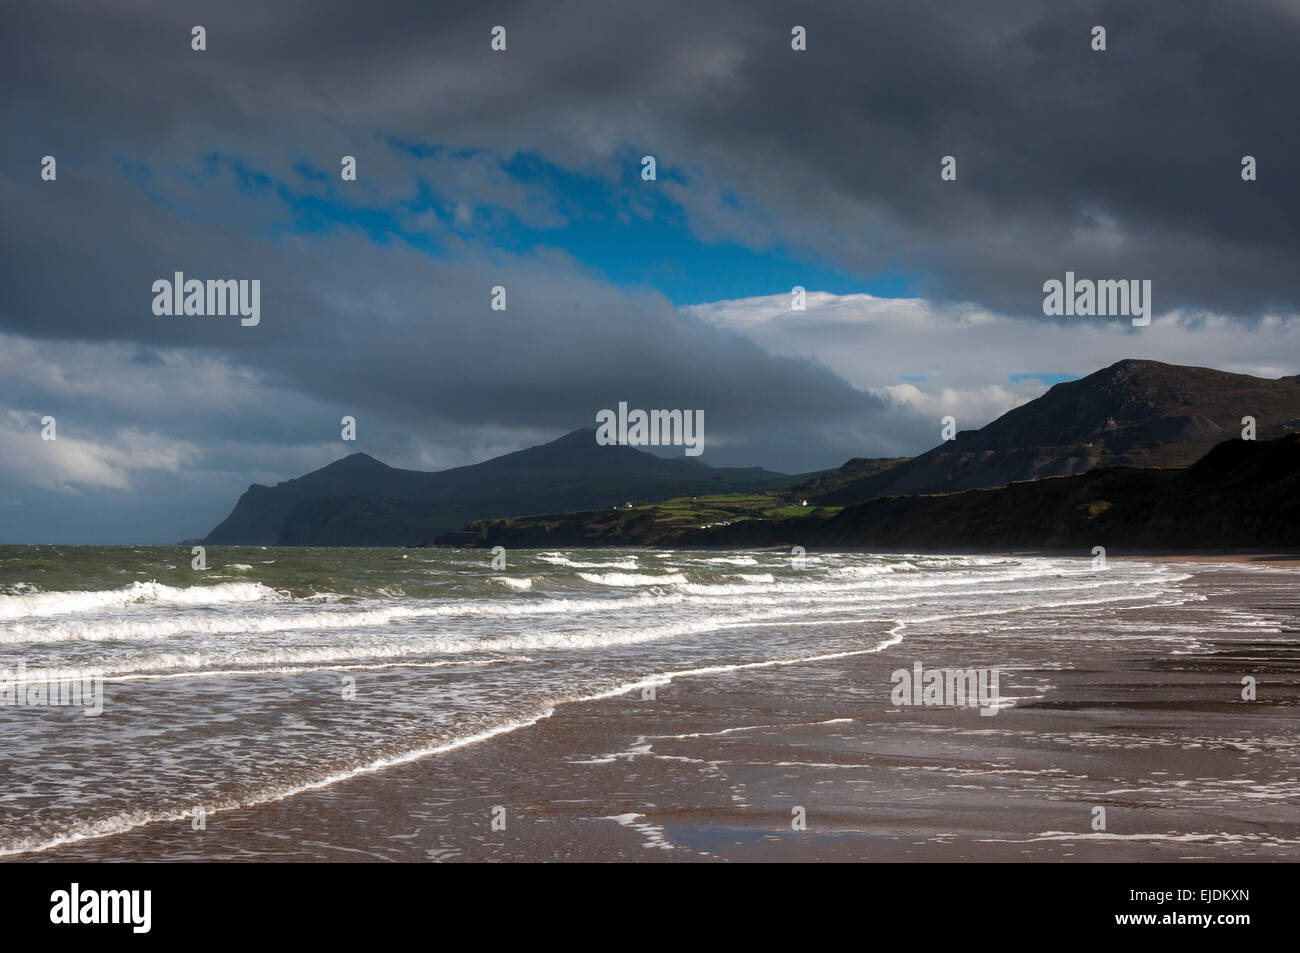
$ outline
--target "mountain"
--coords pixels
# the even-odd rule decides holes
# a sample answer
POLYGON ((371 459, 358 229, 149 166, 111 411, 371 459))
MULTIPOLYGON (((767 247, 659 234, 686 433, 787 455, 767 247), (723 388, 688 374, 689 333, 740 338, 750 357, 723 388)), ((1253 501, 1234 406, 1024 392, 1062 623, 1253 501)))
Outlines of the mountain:
POLYGON ((472 465, 436 472, 395 469, 363 453, 353 454, 305 475, 270 487, 253 484, 240 498, 231 514, 204 539, 206 545, 310 545, 371 546, 402 545, 430 539, 476 518, 610 507, 634 499, 660 500, 678 496, 726 492, 752 492, 787 486, 796 479, 759 468, 713 468, 693 457, 662 458, 629 446, 599 446, 593 430, 584 428, 551 442, 472 465))
MULTIPOLYGON (((1220 442, 1241 435, 1243 416, 1254 416, 1260 441, 1300 428, 1300 375, 1273 380, 1209 369, 1141 360, 1124 360, 1077 381, 1056 384, 1044 395, 1012 410, 981 429, 959 432, 955 438, 923 454, 876 473, 866 474, 809 497, 811 504, 846 505, 882 496, 947 492, 997 486, 1040 477, 1068 475, 1108 466, 1181 467, 1194 462, 1220 442)), ((835 470, 822 478, 833 483, 835 470)))
POLYGON ((447 544, 482 547, 504 545, 511 548, 649 545, 659 547, 784 548, 965 552, 1019 550, 1075 550, 1089 555, 1095 545, 1114 550, 1193 552, 1199 550, 1300 548, 1300 433, 1266 441, 1229 440, 1212 448, 1203 458, 1186 468, 1105 467, 1076 475, 1017 482, 1004 487, 935 495, 894 496, 874 499, 833 513, 773 519, 743 519, 725 525, 684 527, 656 521, 652 510, 584 513, 477 521, 462 532, 443 537, 447 544))
POLYGON ((1170 469, 1125 467, 1098 468, 1079 475, 1010 484, 1005 487, 943 495, 878 498, 846 509, 817 527, 814 545, 941 548, 954 550, 1001 549, 1078 549, 1089 551, 1094 545, 1152 550, 1188 551, 1239 548, 1300 548, 1300 435, 1292 434, 1269 441, 1230 440, 1216 446, 1190 467, 1170 469))
POLYGON ((819 498, 850 483, 872 476, 897 466, 911 459, 906 457, 894 458, 853 458, 838 468, 821 472, 789 487, 789 495, 810 498, 819 498))
MULTIPOLYGON (((1077 381, 1054 385, 1046 394, 911 460, 853 459, 837 470, 789 477, 761 469, 712 468, 697 458, 665 459, 628 446, 600 446, 592 429, 575 431, 541 447, 530 448, 481 463, 434 473, 394 469, 364 454, 354 454, 302 477, 272 486, 251 485, 229 516, 203 540, 209 545, 406 545, 448 535, 450 545, 478 544, 493 533, 556 541, 572 536, 575 545, 613 545, 634 536, 640 544, 681 536, 682 545, 755 545, 781 543, 770 538, 790 517, 727 520, 731 525, 707 531, 660 525, 657 517, 640 511, 611 520, 608 510, 629 500, 662 501, 678 497, 780 491, 813 504, 790 528, 799 535, 823 525, 835 546, 834 527, 848 527, 842 539, 879 539, 851 520, 855 504, 883 498, 892 499, 869 511, 884 522, 916 533, 916 546, 924 539, 966 540, 958 526, 946 524, 938 537, 905 514, 925 511, 936 519, 960 516, 947 509, 956 503, 901 501, 901 497, 1008 486, 1008 493, 996 498, 1014 523, 1033 499, 1048 507, 1052 494, 1074 492, 1059 485, 1027 491, 1022 484, 1035 479, 1079 475, 1106 468, 1109 480, 1132 480, 1135 494, 1157 481, 1175 478, 1154 469, 1143 470, 1141 478, 1121 475, 1135 468, 1186 468, 1230 438, 1240 437, 1243 416, 1254 416, 1259 442, 1300 428, 1300 375, 1272 380, 1196 367, 1127 359, 1077 381), (527 522, 517 520, 507 529, 486 518, 568 513, 527 522), (816 507, 850 507, 834 517, 816 507), (596 522, 585 511, 602 511, 596 522)), ((1109 496, 1092 529, 1126 514, 1130 531, 1137 516, 1109 496)), ((1045 525, 1072 525, 1065 516, 1048 510, 1040 514, 1045 525)), ((965 498, 961 505, 988 505, 988 497, 965 498)), ((972 519, 970 526, 996 530, 995 524, 972 519)))

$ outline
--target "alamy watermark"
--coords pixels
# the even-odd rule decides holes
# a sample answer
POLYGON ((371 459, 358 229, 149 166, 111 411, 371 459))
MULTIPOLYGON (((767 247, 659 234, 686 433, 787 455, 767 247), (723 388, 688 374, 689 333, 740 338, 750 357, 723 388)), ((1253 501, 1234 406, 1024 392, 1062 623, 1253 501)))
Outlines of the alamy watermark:
POLYGON ((51 923, 57 925, 69 925, 88 924, 129 925, 135 934, 149 933, 151 926, 152 890, 104 890, 82 889, 79 883, 73 882, 68 890, 57 890, 50 894, 51 907, 49 918, 51 923))
POLYGON ((103 712, 103 673, 77 670, 43 669, 28 670, 25 661, 20 661, 16 670, 0 669, 0 706, 47 707, 83 707, 85 716, 97 716, 103 712))
POLYGON ((260 279, 209 279, 205 281, 197 279, 185 279, 183 272, 174 272, 174 280, 158 279, 151 285, 154 296, 152 307, 154 316, 210 316, 241 315, 241 326, 251 327, 260 324, 260 279))
POLYGON ((684 446, 686 456, 699 456, 703 451, 703 410, 628 410, 627 402, 619 402, 617 413, 610 409, 603 409, 596 414, 596 441, 598 445, 659 446, 684 446))
POLYGON ((1074 271, 1067 271, 1064 282, 1053 278, 1043 283, 1042 289, 1044 294, 1043 313, 1048 316, 1132 316, 1132 325, 1141 327, 1151 324, 1151 279, 1106 279, 1095 281, 1088 279, 1076 279, 1074 271))
POLYGON ((901 668, 890 675, 894 687, 891 692, 891 702, 896 706, 979 707, 981 715, 996 715, 999 701, 999 668, 963 669, 924 669, 921 661, 916 661, 911 671, 901 668))

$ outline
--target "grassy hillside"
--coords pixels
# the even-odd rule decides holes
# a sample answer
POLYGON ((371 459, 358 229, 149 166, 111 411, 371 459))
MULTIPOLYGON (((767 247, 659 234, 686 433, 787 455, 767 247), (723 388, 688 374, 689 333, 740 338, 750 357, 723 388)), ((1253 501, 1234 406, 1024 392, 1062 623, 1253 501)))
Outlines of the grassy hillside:
POLYGON ((1300 548, 1300 435, 1293 434, 1270 441, 1227 440, 1187 468, 1103 467, 1076 475, 1017 482, 1005 487, 945 494, 891 496, 848 507, 790 507, 786 501, 766 495, 735 495, 674 500, 661 504, 606 511, 475 522, 464 531, 439 538, 446 545, 530 547, 627 546, 766 548, 797 545, 835 549, 978 551, 1014 549, 1088 551, 1095 545, 1133 549, 1190 551, 1232 548, 1300 548))
POLYGON ((618 505, 632 499, 665 500, 685 495, 714 494, 727 491, 753 493, 786 486, 800 479, 759 468, 714 468, 692 457, 662 458, 630 446, 598 446, 594 431, 581 429, 549 443, 472 465, 438 472, 401 471, 363 454, 353 454, 316 471, 272 487, 252 485, 230 514, 204 541, 210 545, 295 545, 362 546, 402 545, 432 539, 475 518, 586 510, 618 505))
POLYGON ((438 542, 445 545, 495 545, 499 538, 509 537, 513 546, 527 546, 658 545, 725 527, 779 520, 828 519, 839 512, 840 507, 800 506, 782 494, 752 493, 730 493, 676 498, 654 503, 632 501, 632 505, 593 511, 472 521, 463 532, 440 535, 438 542))

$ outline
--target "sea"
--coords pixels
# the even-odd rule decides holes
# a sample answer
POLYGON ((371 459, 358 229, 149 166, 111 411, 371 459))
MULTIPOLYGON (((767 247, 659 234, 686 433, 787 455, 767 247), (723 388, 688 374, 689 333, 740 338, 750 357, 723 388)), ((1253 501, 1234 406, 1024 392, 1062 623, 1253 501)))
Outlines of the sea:
MULTIPOLYGON (((59 845, 282 799, 456 749, 536 723, 569 702, 653 691, 684 675, 706 676, 891 652, 909 667, 908 640, 942 633, 946 661, 1051 669, 1052 644, 1077 647, 1080 640, 1140 642, 1144 651, 1195 652, 1196 636, 1185 628, 1087 624, 1119 609, 1178 605, 1205 597, 1179 586, 1188 572, 1174 564, 1113 561, 1102 569, 1090 558, 888 554, 621 550, 509 551, 416 549, 208 548, 205 569, 194 569, 189 547, 42 546, 0 546, 0 681, 10 679, 8 701, 27 702, 16 681, 48 672, 102 686, 101 712, 82 705, 0 704, 0 854, 34 856, 59 845), (1034 639, 1017 638, 1016 618, 1032 612, 1034 639)), ((1004 680, 1005 706, 1048 689, 1004 680)))

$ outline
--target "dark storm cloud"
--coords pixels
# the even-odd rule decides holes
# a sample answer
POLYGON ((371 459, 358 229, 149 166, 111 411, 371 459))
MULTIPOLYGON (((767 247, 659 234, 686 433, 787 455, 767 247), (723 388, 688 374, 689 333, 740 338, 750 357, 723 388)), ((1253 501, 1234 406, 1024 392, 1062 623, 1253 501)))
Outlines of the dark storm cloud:
MULTIPOLYGON (((5 260, 44 281, 16 280, 8 292, 8 326, 32 337, 123 338, 159 347, 222 350, 274 382, 415 428, 437 420, 458 426, 506 422, 517 427, 593 426, 596 411, 626 399, 632 406, 706 408, 713 428, 744 429, 755 419, 776 427, 879 410, 882 405, 810 362, 771 356, 744 338, 680 314, 656 293, 625 294, 590 276, 560 252, 519 257, 462 246, 454 258, 430 257, 397 240, 380 246, 356 231, 260 242, 254 235, 253 209, 266 210, 266 197, 243 194, 229 175, 205 178, 200 191, 232 220, 223 224, 185 220, 133 190, 112 189, 106 181, 60 180, 51 197, 16 189, 9 205, 11 227, 0 239, 5 260), (262 281, 262 323, 245 329, 233 318, 153 316, 151 284, 178 271, 195 278, 248 277, 262 281), (507 288, 507 311, 490 310, 490 291, 496 284, 507 288), (66 226, 90 205, 99 213, 74 229, 66 226)), ((273 415, 239 424, 283 439, 273 415)))
MULTIPOLYGON (((258 415, 209 420, 187 435, 289 441, 307 415, 353 408, 379 415, 394 432, 444 424, 455 433, 487 424, 554 432, 587 423, 610 402, 709 409, 709 429, 730 447, 764 448, 768 465, 791 466, 798 452, 820 465, 868 448, 882 406, 812 362, 771 356, 744 340, 677 313, 654 293, 622 293, 559 252, 512 255, 493 249, 493 237, 411 213, 436 255, 346 229, 294 235, 285 182, 300 195, 335 195, 338 156, 356 153, 363 175, 347 195, 359 208, 400 206, 431 178, 455 200, 509 207, 527 221, 552 222, 566 213, 484 165, 417 160, 394 141, 536 154, 560 167, 619 181, 643 151, 661 159, 660 191, 676 200, 699 237, 813 252, 866 274, 889 267, 915 277, 920 292, 1041 318, 1041 282, 1064 275, 1152 278, 1157 312, 1177 306, 1251 317, 1270 307, 1293 309, 1300 136, 1294 122, 1300 18, 1293 3, 797 3, 740 2, 428 4, 286 3, 46 3, 7 10, 0 40, 4 135, 0 143, 0 329, 33 339, 116 340, 149 350, 194 348, 251 373, 258 387, 303 395, 258 415), (180 269, 192 277, 258 277, 265 285, 261 326, 152 317, 149 284, 180 269), (39 182, 36 161, 47 152, 60 158, 58 185, 39 182), (489 52, 489 27, 508 27, 509 53, 489 52), (487 310, 488 287, 508 287, 509 311, 487 310), (1241 155, 1259 157, 1260 182, 1240 181, 1241 155), (808 53, 790 51, 790 26, 808 27, 808 53), (939 181, 939 158, 957 156, 958 182, 939 181), (191 25, 208 28, 208 52, 189 50, 191 25), (1108 28, 1108 52, 1089 49, 1092 25, 1108 28), (298 176, 301 167, 325 170, 324 183, 298 176)), ((159 407, 154 423, 200 408, 159 407)))
POLYGON ((805 245, 866 272, 890 265, 922 273, 922 291, 1038 314, 1043 280, 1064 273, 1152 277, 1159 307, 1206 308, 1249 316, 1271 307, 1294 308, 1300 138, 1294 119, 1300 76, 1300 16, 1292 2, 1095 2, 954 4, 949 2, 787 4, 731 3, 402 4, 380 3, 41 5, 14 11, 0 41, 16 130, 7 147, 9 162, 30 163, 32 145, 87 153, 88 140, 161 156, 219 147, 283 168, 296 158, 372 146, 376 133, 540 152, 563 164, 606 170, 630 148, 647 150, 688 172, 687 209, 701 231, 805 245), (704 184, 722 182, 773 213, 774 228, 726 218, 704 184), (208 26, 210 52, 195 56, 185 43, 192 22, 208 26), (488 52, 488 27, 507 25, 511 50, 497 57, 488 52), (788 28, 798 22, 809 30, 809 52, 791 53, 788 28), (1259 158, 1260 181, 1242 183, 1238 164, 1245 153, 1259 158), (957 156, 958 182, 939 182, 939 158, 957 156), (1089 49, 1094 24, 1108 28, 1108 51, 1089 49))

